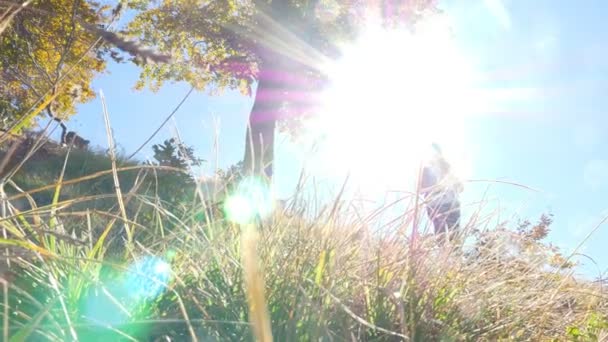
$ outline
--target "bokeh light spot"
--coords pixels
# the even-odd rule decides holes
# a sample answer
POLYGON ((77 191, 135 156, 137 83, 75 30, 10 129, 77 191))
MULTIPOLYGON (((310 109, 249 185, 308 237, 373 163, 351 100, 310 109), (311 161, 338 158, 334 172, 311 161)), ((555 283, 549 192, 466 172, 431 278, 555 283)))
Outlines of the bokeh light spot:
POLYGON ((125 284, 127 290, 133 297, 138 298, 146 299, 155 297, 161 293, 165 288, 170 279, 171 271, 171 267, 167 262, 160 258, 151 256, 153 257, 145 257, 139 260, 130 266, 128 270, 128 275, 125 284))
POLYGON ((269 187, 266 183, 254 177, 248 177, 239 183, 234 193, 227 197, 224 206, 224 211, 226 216, 229 221, 240 224, 248 224, 258 216, 262 218, 270 214, 273 208, 273 197, 269 187))
POLYGON ((155 256, 145 256, 135 261, 123 272, 118 273, 110 272, 100 285, 93 289, 83 298, 82 309, 83 317, 94 323, 113 326, 126 324, 135 319, 145 314, 145 304, 154 299, 162 293, 171 279, 171 266, 168 261, 170 257, 166 259, 155 256))

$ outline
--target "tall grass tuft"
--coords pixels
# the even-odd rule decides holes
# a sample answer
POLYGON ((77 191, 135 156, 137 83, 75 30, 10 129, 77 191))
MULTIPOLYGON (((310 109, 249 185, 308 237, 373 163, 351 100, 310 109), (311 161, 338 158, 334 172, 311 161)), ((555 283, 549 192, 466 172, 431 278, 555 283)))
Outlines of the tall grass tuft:
POLYGON ((199 340, 204 341, 310 341, 314 340, 389 341, 598 340, 608 338, 608 296, 603 284, 574 278, 574 266, 553 247, 543 242, 551 223, 545 219, 527 226, 509 222, 494 227, 490 216, 481 211, 470 216, 458 238, 447 244, 426 233, 423 203, 407 197, 402 219, 379 230, 378 216, 392 209, 389 205, 365 217, 345 196, 321 206, 311 193, 302 190, 267 217, 243 226, 231 223, 211 203, 220 202, 221 193, 204 198, 191 182, 186 192, 184 178, 172 176, 182 171, 147 165, 121 165, 120 155, 109 157, 100 152, 77 151, 48 153, 45 158, 28 160, 3 186, 0 248, 1 262, 0 316, 4 340, 17 341, 199 340), (419 229, 415 242, 409 234, 415 221, 419 229))
POLYGON ((242 245, 241 249, 244 272, 245 284, 249 308, 249 319, 253 327, 257 341, 270 342, 273 341, 269 316, 266 302, 265 289, 265 285, 262 271, 258 263, 257 249, 258 235, 255 229, 252 225, 245 225, 242 234, 242 245))

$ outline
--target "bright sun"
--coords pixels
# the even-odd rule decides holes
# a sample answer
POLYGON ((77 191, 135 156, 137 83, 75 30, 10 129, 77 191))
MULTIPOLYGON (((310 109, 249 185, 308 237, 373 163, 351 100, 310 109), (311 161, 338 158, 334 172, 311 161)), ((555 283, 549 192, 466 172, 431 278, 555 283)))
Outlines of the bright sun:
POLYGON ((405 176, 415 174, 420 161, 428 146, 434 141, 440 144, 457 172, 463 177, 469 168, 464 143, 464 118, 471 93, 473 76, 472 69, 457 48, 445 25, 429 22, 417 29, 415 34, 406 31, 388 30, 378 27, 371 27, 352 45, 343 48, 343 57, 327 69, 332 85, 323 95, 321 114, 310 128, 325 137, 322 151, 327 169, 335 172, 348 171, 358 184, 379 187, 393 186, 400 180, 403 185, 405 176))

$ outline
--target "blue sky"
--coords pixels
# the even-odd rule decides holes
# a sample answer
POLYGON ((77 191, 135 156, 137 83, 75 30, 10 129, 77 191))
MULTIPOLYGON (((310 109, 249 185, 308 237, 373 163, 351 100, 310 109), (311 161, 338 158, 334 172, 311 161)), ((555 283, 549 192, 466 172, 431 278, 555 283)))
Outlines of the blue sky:
MULTIPOLYGON (((608 191, 608 138, 606 134, 608 101, 602 92, 608 87, 608 25, 602 15, 608 12, 608 3, 600 0, 566 1, 466 0, 443 6, 451 21, 455 40, 481 73, 483 88, 498 90, 501 96, 490 110, 466 119, 466 144, 472 159, 472 179, 496 179, 516 182, 540 190, 536 193, 512 186, 492 184, 490 194, 492 205, 501 207, 504 219, 516 215, 533 219, 549 210, 556 215, 551 241, 564 248, 571 249, 577 246, 608 211, 608 202, 604 196, 608 191)), ((105 93, 115 138, 125 153, 131 153, 150 135, 173 109, 190 88, 184 84, 168 84, 157 93, 133 91, 138 72, 136 66, 111 64, 108 74, 98 77, 93 86, 105 93)), ((215 163, 214 140, 219 141, 219 167, 231 165, 242 158, 246 121, 253 100, 228 90, 221 96, 210 97, 201 93, 194 93, 176 115, 175 122, 184 141, 195 146, 200 156, 215 163)), ((107 145, 99 100, 80 106, 79 112, 69 123, 69 127, 103 148, 107 145)), ((296 181, 301 160, 293 153, 295 145, 283 142, 278 145, 276 181, 280 193, 288 195, 296 181)), ((602 249, 608 240, 608 227, 600 227, 585 244, 581 251, 595 259, 604 272, 608 267, 608 254, 602 249)), ((468 186, 464 202, 478 200, 488 184, 475 183, 468 186)), ((151 144, 168 138, 171 134, 171 122, 138 157, 145 158, 151 155, 151 144)), ((597 275, 597 269, 586 260, 580 258, 585 274, 597 275)))

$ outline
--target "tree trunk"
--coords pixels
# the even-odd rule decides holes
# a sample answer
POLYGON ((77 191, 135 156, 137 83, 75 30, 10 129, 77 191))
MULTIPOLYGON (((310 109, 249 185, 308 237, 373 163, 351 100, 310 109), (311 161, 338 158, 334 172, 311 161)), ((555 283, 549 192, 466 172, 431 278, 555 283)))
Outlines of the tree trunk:
POLYGON ((244 164, 247 173, 251 173, 257 176, 264 176, 271 179, 273 174, 275 130, 281 105, 281 84, 276 79, 270 69, 264 68, 259 72, 258 83, 253 107, 250 114, 246 137, 244 164))
MULTIPOLYGON (((246 135, 244 163, 245 171, 258 176, 266 176, 270 181, 273 175, 275 132, 277 122, 281 117, 281 111, 282 105, 286 99, 286 92, 294 88, 293 79, 301 65, 296 61, 270 46, 260 43, 257 47, 258 57, 262 60, 259 65, 258 84, 253 107, 249 119, 249 124, 246 135)), ((255 1, 256 5, 264 14, 258 18, 263 32, 274 32, 276 23, 298 35, 307 34, 310 23, 306 21, 311 16, 299 12, 303 10, 309 11, 311 15, 316 7, 317 0, 310 1, 306 9, 299 8, 290 1, 273 1, 269 4, 265 1, 255 1)))

